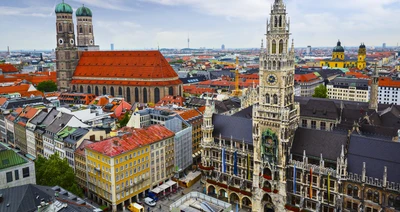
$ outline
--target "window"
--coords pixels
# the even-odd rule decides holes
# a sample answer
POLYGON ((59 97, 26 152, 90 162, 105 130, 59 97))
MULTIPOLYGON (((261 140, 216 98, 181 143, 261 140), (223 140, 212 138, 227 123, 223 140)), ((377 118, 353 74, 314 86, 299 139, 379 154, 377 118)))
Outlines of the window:
POLYGON ((79 26, 79 33, 83 33, 83 29, 82 26, 79 26))
POLYGON ((302 120, 302 127, 307 128, 307 127, 308 123, 307 125, 307 120, 302 120))
POLYGON ((266 94, 266 103, 269 104, 270 102, 270 95, 268 94, 266 94))
POLYGON ((311 121, 311 127, 312 129, 316 129, 316 121, 311 121))
POLYGON ((276 94, 274 94, 273 98, 274 104, 278 104, 278 98, 276 94))
POLYGON ((326 130, 326 123, 324 122, 320 122, 320 129, 322 130, 326 130))
POLYGON ((279 45, 279 52, 280 54, 283 53, 283 40, 280 40, 279 45))
POLYGON ((145 88, 143 88, 143 103, 147 103, 148 102, 147 99, 147 89, 145 88))
POLYGON ((271 50, 272 54, 276 54, 276 42, 274 39, 272 42, 272 52, 271 50))
POLYGON ((22 169, 23 173, 23 178, 29 177, 30 175, 29 171, 29 167, 24 168, 22 169))
POLYGON ((15 180, 19 180, 19 171, 17 170, 15 170, 15 180))
POLYGON ((154 102, 156 103, 160 101, 160 92, 159 88, 155 88, 154 91, 154 102))
POLYGON ((62 24, 60 22, 58 28, 59 32, 62 32, 62 24))
POLYGON ((7 183, 14 181, 13 180, 12 176, 12 172, 7 172, 6 175, 7 183))

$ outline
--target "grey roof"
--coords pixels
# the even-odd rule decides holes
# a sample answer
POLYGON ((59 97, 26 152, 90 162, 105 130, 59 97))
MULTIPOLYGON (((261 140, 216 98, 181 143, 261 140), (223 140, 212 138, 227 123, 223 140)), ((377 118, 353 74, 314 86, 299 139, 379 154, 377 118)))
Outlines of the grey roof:
POLYGON ((229 116, 214 114, 212 120, 212 122, 214 126, 213 136, 215 137, 219 137, 220 133, 223 138, 228 139, 232 138, 233 140, 240 141, 244 140, 246 142, 245 143, 253 145, 252 130, 252 120, 250 119, 234 116, 229 116))
POLYGON ((50 103, 48 100, 42 97, 34 97, 32 98, 26 98, 10 99, 5 102, 1 107, 3 109, 9 109, 21 107, 25 105, 39 103, 50 103))
POLYGON ((304 149, 307 156, 311 156, 319 158, 322 153, 323 159, 328 159, 332 161, 336 161, 339 156, 341 152, 342 144, 345 148, 348 138, 347 134, 345 132, 335 131, 325 131, 309 129, 302 128, 298 128, 295 133, 295 135, 291 151, 291 153, 298 155, 303 155, 304 149))
POLYGON ((388 181, 398 183, 400 183, 400 143, 391 141, 392 140, 378 138, 370 136, 351 135, 350 141, 347 158, 348 158, 348 172, 355 173, 359 175, 362 175, 363 162, 367 163, 366 164, 366 176, 376 178, 383 179, 384 167, 385 165, 387 168, 387 173, 388 181))
POLYGON ((40 125, 46 126, 46 127, 52 123, 55 119, 59 112, 60 111, 55 110, 57 109, 52 109, 48 114, 41 124, 40 125))
MULTIPOLYGON (((0 192, 3 196, 3 201, 0 205, 0 212, 30 212, 37 211, 37 207, 39 206, 41 201, 49 202, 54 200, 56 190, 55 192, 51 187, 35 185, 31 184, 19 186, 9 188, 1 189, 0 192)), ((69 201, 67 207, 58 211, 61 212, 79 212, 77 211, 89 212, 93 211, 94 207, 87 205, 86 202, 83 204, 77 204, 78 200, 82 200, 79 198, 75 200, 68 199, 68 197, 59 194, 58 201, 65 203, 65 199, 69 201)), ((57 187, 61 190, 62 188, 57 187)))
MULTIPOLYGON (((219 113, 224 113, 233 109, 240 108, 240 102, 238 102, 234 99, 229 99, 222 101, 214 100, 210 100, 210 103, 214 103, 215 105, 215 107, 216 113, 221 114, 219 113)), ((187 104, 188 106, 192 106, 196 107, 205 106, 206 104, 206 99, 198 98, 191 98, 187 104)))
POLYGON ((32 119, 31 119, 30 123, 35 124, 33 125, 37 125, 41 123, 45 119, 48 114, 48 113, 42 110, 43 111, 41 111, 32 119))
POLYGON ((233 116, 245 118, 250 119, 252 119, 252 116, 253 106, 249 106, 249 107, 243 109, 232 115, 233 116))
POLYGON ((85 135, 89 132, 89 130, 81 128, 79 128, 65 138, 64 141, 69 143, 72 144, 77 144, 75 143, 79 140, 85 135))
POLYGON ((68 114, 64 113, 63 112, 61 116, 56 118, 51 124, 46 127, 46 132, 57 133, 66 126, 66 125, 73 116, 73 115, 68 114))
POLYGON ((356 87, 357 89, 368 90, 368 84, 369 80, 367 79, 361 79, 350 77, 338 77, 334 79, 329 83, 335 87, 345 88, 352 87, 356 87))
POLYGON ((300 112, 301 116, 305 116, 310 117, 327 119, 334 120, 339 119, 340 115, 338 108, 334 102, 334 101, 327 99, 319 99, 313 98, 311 99, 310 99, 304 103, 300 102, 300 112))

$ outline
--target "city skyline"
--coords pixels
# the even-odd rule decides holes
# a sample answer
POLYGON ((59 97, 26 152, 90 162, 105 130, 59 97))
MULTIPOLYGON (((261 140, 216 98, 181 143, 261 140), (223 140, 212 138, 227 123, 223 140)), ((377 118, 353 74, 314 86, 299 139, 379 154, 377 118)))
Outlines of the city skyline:
MULTIPOLYGON (((111 42, 115 45, 115 49, 135 49, 178 48, 187 48, 188 33, 190 38, 190 47, 195 48, 203 47, 219 49, 223 43, 228 48, 255 48, 260 46, 261 39, 265 39, 265 23, 270 11, 270 6, 274 0, 251 0, 246 4, 239 0, 230 1, 224 0, 206 2, 198 0, 138 0, 133 2, 122 0, 69 0, 65 2, 71 5, 74 10, 84 4, 92 10, 95 36, 95 42, 104 50, 109 50, 111 42)), ((396 46, 398 42, 396 35, 400 30, 395 27, 400 21, 394 18, 400 8, 400 0, 386 0, 382 1, 370 0, 356 0, 329 2, 322 4, 314 0, 286 0, 286 4, 291 18, 291 29, 296 47, 305 47, 309 45, 316 47, 322 46, 327 47, 334 46, 339 38, 344 46, 357 46, 362 42, 369 46, 380 46, 385 43, 389 46, 396 46)), ((62 0, 46 0, 33 3, 26 0, 19 0, 11 2, 2 2, 0 6, 1 28, 6 29, 7 33, 0 41, 0 50, 6 50, 9 45, 12 50, 19 49, 52 49, 56 48, 54 6, 62 0)))

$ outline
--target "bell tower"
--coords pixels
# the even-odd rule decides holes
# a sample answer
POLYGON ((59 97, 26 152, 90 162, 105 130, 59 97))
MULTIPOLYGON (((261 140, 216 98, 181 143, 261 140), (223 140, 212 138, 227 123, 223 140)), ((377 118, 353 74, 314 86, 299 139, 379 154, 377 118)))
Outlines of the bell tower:
POLYGON ((271 10, 270 17, 267 21, 266 32, 266 50, 262 49, 260 55, 260 83, 259 104, 253 106, 253 144, 254 148, 253 195, 253 212, 272 210, 275 211, 285 211, 286 197, 286 162, 293 139, 296 128, 297 129, 299 118, 299 104, 294 102, 294 45, 292 40, 292 46, 289 52, 290 21, 286 16, 286 6, 282 0, 275 0, 271 10), (268 193, 262 188, 269 188, 272 192, 268 193))
POLYGON ((57 80, 57 85, 59 90, 69 90, 70 83, 77 63, 78 55, 76 46, 75 42, 75 38, 73 18, 73 11, 71 6, 67 4, 63 2, 57 5, 55 9, 56 19, 57 44, 56 51, 56 58, 57 80))
POLYGON ((358 58, 357 67, 359 70, 362 70, 366 68, 366 47, 364 43, 362 43, 359 48, 358 54, 358 58))
POLYGON ((92 20, 92 11, 88 8, 83 5, 82 7, 78 8, 76 12, 77 26, 77 37, 78 47, 84 47, 93 46, 95 45, 94 38, 94 34, 92 20))

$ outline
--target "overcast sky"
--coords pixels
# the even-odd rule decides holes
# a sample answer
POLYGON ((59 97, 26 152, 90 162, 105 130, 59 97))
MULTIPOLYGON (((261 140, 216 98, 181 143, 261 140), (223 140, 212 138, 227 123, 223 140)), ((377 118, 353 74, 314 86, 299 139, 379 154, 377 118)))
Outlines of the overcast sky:
MULTIPOLYGON (((91 9, 93 13, 95 40, 102 50, 109 50, 111 42, 115 44, 115 49, 136 49, 163 48, 187 48, 187 38, 190 37, 190 47, 220 48, 223 43, 228 48, 240 48, 259 47, 265 33, 265 23, 270 11, 273 0, 64 0, 75 9, 84 4, 91 9)), ((342 41, 343 46, 357 46, 363 41, 367 46, 380 46, 385 42, 389 46, 396 46, 400 39, 400 0, 284 0, 287 5, 287 11, 291 21, 291 31, 296 47, 313 46, 335 46, 338 39, 342 41)), ((0 0, 0 50, 5 50, 9 45, 11 49, 54 49, 56 45, 54 7, 62 0, 0 0)))

